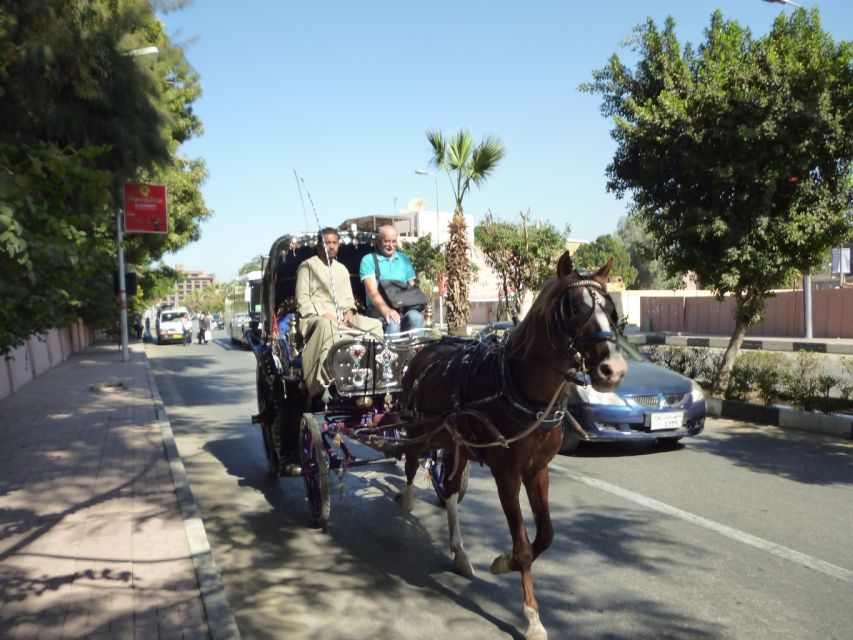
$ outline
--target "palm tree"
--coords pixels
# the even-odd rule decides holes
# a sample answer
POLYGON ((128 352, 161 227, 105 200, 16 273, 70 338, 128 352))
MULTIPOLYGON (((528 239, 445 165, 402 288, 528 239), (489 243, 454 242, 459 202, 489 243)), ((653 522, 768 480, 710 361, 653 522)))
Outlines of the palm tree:
POLYGON ((466 335, 469 316, 468 287, 471 271, 469 259, 469 250, 462 204, 465 195, 473 184, 480 186, 504 156, 504 147, 498 138, 491 136, 484 137, 480 144, 475 146, 469 130, 460 130, 452 137, 446 140, 440 130, 427 130, 426 135, 433 149, 433 157, 430 164, 447 172, 455 198, 454 215, 449 227, 450 235, 446 248, 447 287, 446 300, 446 317, 449 330, 452 335, 466 335))

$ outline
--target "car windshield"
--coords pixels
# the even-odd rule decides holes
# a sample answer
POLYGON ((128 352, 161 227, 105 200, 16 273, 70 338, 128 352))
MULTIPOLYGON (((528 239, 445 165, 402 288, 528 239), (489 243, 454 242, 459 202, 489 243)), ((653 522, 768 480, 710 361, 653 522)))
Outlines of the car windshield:
POLYGON ((172 321, 179 320, 183 314, 179 312, 165 312, 161 314, 161 321, 172 321))

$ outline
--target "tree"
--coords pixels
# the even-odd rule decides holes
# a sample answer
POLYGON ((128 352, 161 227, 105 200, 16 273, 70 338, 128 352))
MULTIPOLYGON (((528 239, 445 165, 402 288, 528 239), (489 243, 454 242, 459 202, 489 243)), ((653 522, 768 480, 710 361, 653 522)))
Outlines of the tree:
POLYGON ((501 280, 502 308, 498 314, 504 309, 515 318, 520 315, 525 292, 539 289, 544 281, 553 275, 557 260, 565 249, 565 238, 570 234, 570 226, 566 226, 562 234, 551 223, 537 224, 531 228, 528 224, 529 212, 520 212, 521 224, 495 221, 490 211, 484 222, 475 227, 475 241, 483 252, 486 262, 501 280))
POLYGON ((476 146, 469 131, 461 130, 447 140, 439 130, 428 130, 426 135, 433 149, 433 156, 429 164, 447 172, 455 200, 454 214, 449 227, 449 239, 445 250, 447 271, 446 316, 448 327, 452 335, 466 335, 469 315, 468 288, 471 271, 465 219, 462 205, 464 197, 472 185, 481 186, 503 157, 505 152, 500 140, 492 136, 487 136, 476 146))
POLYGON ((125 244, 128 269, 147 263, 199 237, 197 222, 211 215, 201 199, 200 186, 205 177, 204 162, 178 156, 179 144, 202 130, 191 104, 200 91, 198 79, 185 60, 182 51, 171 44, 149 3, 143 0, 93 0, 83 3, 72 0, 43 0, 39 2, 4 3, 0 10, 0 248, 0 354, 23 342, 29 335, 82 318, 95 328, 108 328, 118 320, 111 286, 116 254, 116 212, 121 202, 121 185, 129 179, 149 178, 168 184, 171 232, 167 235, 127 235, 125 244), (161 53, 157 59, 129 57, 128 51, 155 44, 161 53))
POLYGON ((427 294, 431 307, 433 300, 433 290, 438 283, 439 275, 445 272, 445 259, 444 252, 441 246, 433 246, 431 235, 429 233, 414 242, 408 243, 403 247, 403 251, 411 260, 419 281, 420 288, 427 294))
POLYGON ((635 69, 628 69, 615 54, 583 89, 603 94, 602 114, 614 117, 617 152, 607 169, 608 189, 620 197, 631 192, 634 210, 655 241, 654 254, 671 277, 691 270, 720 297, 730 293, 736 302, 735 327, 715 381, 719 382, 731 367, 747 329, 762 317, 764 300, 795 273, 815 268, 828 248, 851 235, 853 144, 853 46, 848 42, 837 43, 821 28, 818 10, 798 10, 778 17, 767 35, 755 40, 750 31, 714 12, 700 47, 679 46, 672 17, 659 30, 651 20, 636 28, 634 46, 639 58, 635 69))
POLYGON ((637 269, 633 266, 630 254, 617 238, 611 235, 601 235, 593 242, 580 246, 573 256, 574 265, 593 271, 597 269, 599 265, 606 263, 611 257, 615 257, 615 263, 610 272, 611 276, 621 276, 627 288, 637 280, 637 269))
POLYGON ((680 279, 667 277, 659 262, 654 256, 654 240, 645 228, 642 220, 635 216, 623 216, 618 222, 615 236, 622 244, 629 253, 631 264, 637 271, 637 279, 627 288, 634 289, 678 289, 682 287, 680 279))
POLYGON ((259 254, 259 255, 248 261, 241 266, 238 271, 237 276, 243 276, 253 271, 262 270, 264 264, 267 259, 267 255, 259 254))

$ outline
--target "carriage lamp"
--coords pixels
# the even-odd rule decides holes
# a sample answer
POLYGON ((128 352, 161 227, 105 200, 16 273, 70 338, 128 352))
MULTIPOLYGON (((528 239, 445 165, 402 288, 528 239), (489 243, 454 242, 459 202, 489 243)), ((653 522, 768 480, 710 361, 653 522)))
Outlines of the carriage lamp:
POLYGON ((291 359, 298 357, 301 353, 299 346, 299 334, 296 325, 296 319, 294 316, 289 324, 287 335, 291 350, 291 359))

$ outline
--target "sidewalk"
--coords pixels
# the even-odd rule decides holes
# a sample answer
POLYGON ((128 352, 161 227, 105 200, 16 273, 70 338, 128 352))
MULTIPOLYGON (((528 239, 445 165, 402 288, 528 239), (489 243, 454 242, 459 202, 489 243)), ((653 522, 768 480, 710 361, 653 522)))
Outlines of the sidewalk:
MULTIPOLYGON (((818 353, 829 353, 841 355, 853 355, 853 339, 845 338, 812 338, 747 336, 744 340, 741 349, 746 350, 791 351, 810 351, 818 353)), ((626 337, 632 344, 647 345, 670 345, 696 347, 707 347, 723 349, 727 348, 730 336, 713 336, 667 332, 645 332, 632 329, 625 332, 626 337)))
POLYGON ((163 409, 141 345, 132 344, 130 362, 123 362, 115 345, 93 346, 75 355, 0 402, 0 637, 5 639, 66 638, 102 638, 189 639, 238 637, 200 521, 193 512, 194 505, 163 409))

